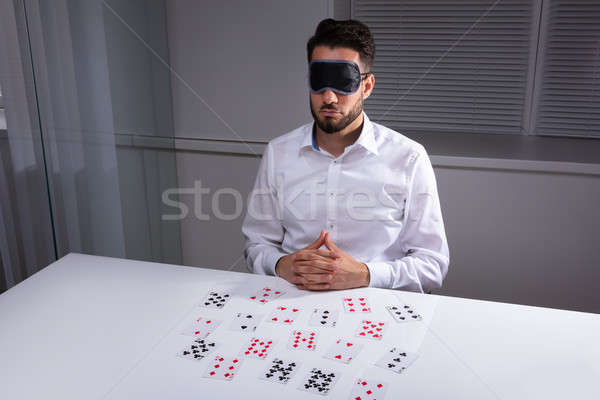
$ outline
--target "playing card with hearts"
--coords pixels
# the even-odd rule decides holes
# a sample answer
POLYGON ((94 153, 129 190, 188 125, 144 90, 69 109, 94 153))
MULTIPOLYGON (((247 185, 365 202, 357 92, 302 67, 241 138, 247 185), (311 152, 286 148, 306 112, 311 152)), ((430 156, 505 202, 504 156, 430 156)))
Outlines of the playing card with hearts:
POLYGON ((367 297, 357 297, 355 298, 343 298, 343 303, 345 312, 350 313, 370 313, 371 309, 367 297))
POLYGON ((254 332, 263 316, 259 314, 243 313, 237 313, 234 317, 229 327, 230 330, 241 332, 254 332))
POLYGON ((326 358, 341 362, 347 364, 354 359, 363 347, 363 345, 350 340, 342 339, 338 339, 329 349, 327 353, 323 356, 326 358))
POLYGON ((339 318, 339 310, 332 309, 328 308, 315 308, 312 313, 309 322, 310 326, 335 327, 339 318))
POLYGON ((248 357, 255 357, 261 359, 266 359, 269 353, 275 345, 275 341, 271 339, 252 337, 247 343, 242 350, 241 354, 248 357))
POLYGON ((293 349, 306 350, 313 351, 316 349, 318 337, 318 333, 314 331, 294 330, 291 335, 288 344, 288 348, 293 349))
POLYGON ((301 309, 297 307, 283 306, 278 306, 272 314, 267 318, 267 322, 279 323, 286 324, 292 324, 300 313, 301 309))
POLYGON ((230 380, 234 377, 242 362, 243 358, 239 357, 227 357, 216 355, 209 364, 208 368, 203 376, 203 377, 226 380, 230 380))
POLYGON ((281 290, 268 287, 264 287, 253 295, 249 297, 249 300, 261 304, 265 304, 273 300, 282 296, 285 292, 281 290))
POLYGON ((213 318, 198 317, 187 327, 181 332, 182 334, 192 336, 199 338, 205 338, 211 334, 221 323, 223 321, 212 319, 213 318))
POLYGON ((386 394, 388 386, 388 383, 380 380, 364 379, 358 378, 353 386, 352 391, 348 399, 351 400, 383 400, 386 394))
POLYGON ((411 306, 406 304, 402 305, 396 304, 398 305, 389 305, 384 308, 389 312, 396 322, 402 323, 403 322, 417 321, 421 321, 422 319, 421 315, 411 306))
POLYGON ((323 395, 327 395, 332 390, 339 378, 339 373, 335 371, 330 371, 319 368, 313 368, 307 375, 299 387, 299 389, 313 393, 323 395))
POLYGON ((385 369, 393 372, 400 373, 413 363, 418 356, 416 353, 407 352, 395 347, 390 350, 383 355, 375 365, 385 369))
POLYGON ((377 340, 381 340, 385 331, 386 327, 386 323, 380 321, 362 320, 360 325, 358 327, 356 332, 356 336, 368 338, 377 340))
POLYGON ((215 308, 220 309, 224 307, 231 296, 229 293, 225 292, 210 291, 202 302, 201 305, 208 308, 215 308))
POLYGON ((179 356, 190 359, 199 361, 211 353, 216 349, 217 345, 215 342, 202 339, 195 339, 192 344, 188 346, 178 353, 179 356))
POLYGON ((301 364, 298 361, 287 359, 274 358, 264 372, 261 373, 260 378, 269 381, 284 384, 286 383, 294 376, 301 364))

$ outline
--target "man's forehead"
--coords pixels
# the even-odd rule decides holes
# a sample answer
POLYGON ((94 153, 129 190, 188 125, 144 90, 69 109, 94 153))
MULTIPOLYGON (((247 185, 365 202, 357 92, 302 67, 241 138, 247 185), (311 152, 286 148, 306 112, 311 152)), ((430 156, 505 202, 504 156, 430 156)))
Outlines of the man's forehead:
POLYGON ((353 49, 345 47, 316 46, 313 51, 312 56, 312 60, 324 59, 337 60, 345 60, 352 61, 356 63, 361 67, 360 57, 359 53, 353 49))

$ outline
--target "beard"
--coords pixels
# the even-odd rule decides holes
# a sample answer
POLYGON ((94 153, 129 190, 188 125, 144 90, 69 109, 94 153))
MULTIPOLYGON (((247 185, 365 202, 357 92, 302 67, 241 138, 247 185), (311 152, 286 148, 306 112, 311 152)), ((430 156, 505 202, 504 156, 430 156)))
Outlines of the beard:
MULTIPOLYGON (((321 120, 315 111, 309 96, 309 100, 311 113, 315 122, 320 129, 326 133, 331 134, 341 131, 351 124, 355 119, 359 117, 363 110, 363 101, 364 101, 362 93, 360 97, 353 106, 349 113, 345 115, 336 123, 331 117, 323 116, 321 120)), ((330 107, 325 106, 320 109, 325 110, 329 109, 340 112, 334 106, 330 107)))

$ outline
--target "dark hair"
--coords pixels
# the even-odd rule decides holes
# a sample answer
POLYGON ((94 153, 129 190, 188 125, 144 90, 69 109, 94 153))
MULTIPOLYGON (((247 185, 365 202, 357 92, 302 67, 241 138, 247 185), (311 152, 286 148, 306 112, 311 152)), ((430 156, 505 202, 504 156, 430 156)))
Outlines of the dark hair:
POLYGON ((359 53, 361 63, 367 68, 367 71, 371 71, 375 56, 375 44, 368 26, 356 20, 343 20, 339 21, 329 18, 321 21, 318 25, 314 35, 307 41, 307 54, 308 62, 311 62, 312 53, 315 47, 321 45, 329 46, 330 48, 339 47, 351 48, 359 53))

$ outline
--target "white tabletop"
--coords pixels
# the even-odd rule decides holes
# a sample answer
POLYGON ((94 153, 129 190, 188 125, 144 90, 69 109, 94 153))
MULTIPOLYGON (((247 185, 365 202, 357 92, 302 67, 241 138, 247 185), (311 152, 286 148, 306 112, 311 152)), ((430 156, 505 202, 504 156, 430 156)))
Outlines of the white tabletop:
POLYGON ((284 397, 288 399, 322 398, 298 389, 303 377, 312 366, 336 370, 342 376, 326 398, 347 399, 356 377, 373 378, 389 382, 388 400, 404 397, 424 399, 600 399, 600 315, 370 288, 324 293, 300 291, 279 278, 77 254, 69 254, 0 296, 0 397, 8 399, 260 399, 284 397), (209 337, 224 344, 218 351, 227 357, 237 354, 250 336, 228 330, 228 324, 236 312, 256 312, 267 315, 279 304, 297 305, 304 310, 292 327, 262 322, 254 335, 274 337, 278 343, 270 356, 292 357, 303 363, 298 372, 286 386, 257 379, 269 360, 246 359, 232 382, 203 378, 209 360, 191 361, 175 355, 192 340, 180 332, 197 316, 206 316, 224 321, 209 337), (354 361, 347 365, 323 358, 324 353, 337 337, 352 337, 362 316, 344 313, 341 298, 349 294, 369 297, 373 310, 369 318, 387 321, 390 327, 380 342, 359 338, 366 346, 354 361), (293 328, 306 328, 311 309, 318 305, 340 308, 340 321, 336 328, 319 328, 320 338, 316 352, 291 351, 285 346, 293 328), (418 360, 400 375, 373 365, 392 345, 419 353, 418 360), (399 301, 411 304, 422 313, 424 321, 396 324, 384 308, 385 304, 399 301), (230 290, 234 296, 222 310, 201 308, 199 304, 210 289, 230 290), (257 305, 247 300, 248 295, 266 285, 286 290, 285 296, 265 305, 257 305))

